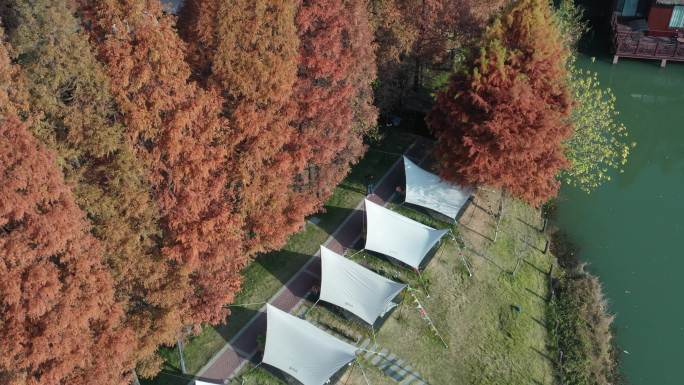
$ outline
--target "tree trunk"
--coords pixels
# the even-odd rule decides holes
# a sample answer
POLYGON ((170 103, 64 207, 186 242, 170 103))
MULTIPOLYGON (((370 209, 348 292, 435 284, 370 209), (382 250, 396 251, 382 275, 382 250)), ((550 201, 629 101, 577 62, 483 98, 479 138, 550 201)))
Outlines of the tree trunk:
POLYGON ((413 89, 414 91, 418 91, 420 86, 421 81, 420 77, 421 69, 421 63, 420 58, 416 57, 416 61, 414 71, 414 76, 413 89))
POLYGON ((187 372, 185 363, 184 359, 183 350, 183 344, 182 339, 179 338, 178 341, 178 345, 180 360, 181 372, 184 374, 188 373, 187 372))
POLYGON ((132 376, 131 385, 140 385, 139 379, 135 370, 135 368, 132 372, 132 376))

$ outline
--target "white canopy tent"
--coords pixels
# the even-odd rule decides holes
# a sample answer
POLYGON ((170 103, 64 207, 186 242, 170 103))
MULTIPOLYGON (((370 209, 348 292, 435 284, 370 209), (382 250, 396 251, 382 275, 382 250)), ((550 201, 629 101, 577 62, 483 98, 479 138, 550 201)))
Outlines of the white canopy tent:
POLYGON ((321 245, 321 256, 322 270, 320 296, 320 300, 336 305, 349 311, 372 326, 377 319, 396 306, 392 301, 406 286, 383 277, 344 257, 321 245))
POLYGON ((197 380, 195 380, 195 385, 218 385, 217 383, 213 383, 197 380))
POLYGON ((295 378, 305 385, 321 385, 327 382, 331 376, 344 366, 355 359, 358 348, 332 336, 305 321, 267 304, 267 328, 265 349, 262 361, 281 370, 295 378))
POLYGON ((418 269, 426 255, 440 240, 449 231, 445 229, 437 230, 413 220, 366 199, 365 204, 366 226, 366 240, 365 249, 383 254, 396 259, 414 268, 418 269))
POLYGON ((404 156, 403 158, 406 178, 406 190, 405 202, 433 210, 455 220, 462 208, 467 202, 471 194, 471 190, 446 182, 438 176, 423 169, 404 156))

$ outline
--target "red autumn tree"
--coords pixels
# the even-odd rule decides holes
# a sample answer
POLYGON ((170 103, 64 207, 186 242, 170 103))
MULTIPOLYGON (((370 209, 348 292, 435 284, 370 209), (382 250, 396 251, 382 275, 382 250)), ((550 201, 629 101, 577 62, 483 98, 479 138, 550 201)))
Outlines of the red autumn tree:
POLYGON ((380 83, 376 91, 380 108, 384 111, 401 108, 405 98, 424 85, 422 77, 425 70, 448 68, 452 67, 453 55, 457 50, 466 50, 473 39, 481 33, 491 15, 499 10, 508 0, 373 0, 372 4, 378 47, 378 66, 380 77, 380 83))
POLYGON ((349 43, 352 48, 352 55, 355 59, 351 71, 351 82, 355 87, 353 105, 355 128, 356 132, 368 132, 376 128, 378 111, 375 105, 372 85, 376 80, 377 73, 376 54, 376 45, 372 43, 374 31, 368 11, 368 2, 364 0, 349 1, 347 7, 352 25, 349 36, 349 43))
MULTIPOLYGON (((166 294, 171 301, 175 295, 181 302, 175 328, 178 332, 183 324, 223 321, 228 313, 222 306, 232 301, 240 283, 240 271, 248 259, 242 251, 242 217, 236 213, 239 187, 231 183, 233 169, 228 162, 233 150, 230 127, 221 116, 223 101, 216 92, 203 90, 189 80, 191 72, 185 61, 185 45, 175 32, 174 17, 163 12, 159 1, 128 0, 120 1, 79 0, 80 10, 85 26, 89 27, 92 42, 111 79, 112 94, 123 114, 128 139, 145 163, 155 199, 161 211, 162 239, 162 253, 167 263, 176 268, 176 278, 166 294)), ((157 366, 151 364, 140 367, 142 376, 154 373, 157 366)))
POLYGON ((4 352, 0 357, 0 381, 7 385, 108 384, 124 384, 128 382, 122 374, 129 368, 132 333, 118 328, 122 310, 114 301, 111 277, 102 261, 100 244, 90 234, 83 215, 62 180, 53 155, 40 146, 16 116, 4 115, 0 119, 0 277, 0 343, 4 352))
POLYGON ((485 28, 490 17, 496 12, 500 10, 507 0, 425 0, 416 5, 414 0, 413 9, 416 13, 413 19, 418 31, 417 37, 412 48, 415 57, 428 63, 441 63, 451 51, 460 47, 465 43, 479 35, 485 28))
POLYGON ((35 139, 15 114, 22 105, 15 105, 15 85, 5 82, 17 76, 16 69, 11 66, 5 47, 0 45, 0 144, 0 278, 0 347, 0 383, 11 385, 54 385, 63 384, 84 385, 92 383, 123 385, 129 381, 122 374, 130 365, 132 333, 119 327, 123 309, 114 300, 112 279, 104 264, 100 244, 89 232, 89 228, 68 187, 64 183, 54 155, 35 139))
POLYGON ((185 39, 190 45, 190 61, 199 63, 198 72, 209 71, 204 81, 209 89, 219 91, 225 98, 223 113, 231 124, 227 134, 234 146, 230 159, 231 176, 230 183, 239 193, 236 209, 244 220, 243 226, 245 253, 249 255, 281 247, 288 236, 302 226, 304 206, 296 203, 291 186, 298 169, 297 164, 301 164, 302 152, 292 148, 294 129, 290 123, 297 108, 293 100, 293 86, 297 76, 297 54, 298 40, 294 20, 296 8, 295 1, 240 0, 231 2, 216 0, 186 1, 180 22, 185 39))
POLYGON ((19 71, 14 75, 14 80, 24 80, 21 84, 13 81, 11 90, 28 90, 23 113, 31 116, 29 128, 37 138, 55 151, 64 176, 72 188, 76 202, 91 221, 93 235, 101 241, 103 256, 113 275, 116 298, 121 301, 125 312, 124 322, 136 333, 133 348, 136 360, 153 355, 160 341, 170 341, 175 337, 178 327, 178 300, 173 289, 177 272, 160 258, 159 247, 158 209, 152 199, 142 165, 135 157, 132 145, 124 139, 124 128, 116 117, 120 115, 110 91, 107 75, 91 49, 87 35, 83 33, 67 2, 7 0, 3 9, 9 42, 19 71))
POLYGON ((567 87, 566 59, 568 55, 553 19, 549 5, 545 0, 520 0, 510 8, 488 29, 483 40, 480 55, 472 60, 473 72, 453 74, 448 89, 438 95, 436 105, 426 120, 438 139, 436 155, 442 176, 448 179, 467 184, 486 184, 500 187, 535 205, 539 205, 555 195, 560 187, 555 176, 567 163, 563 155, 562 143, 571 133, 568 117, 571 99, 567 87))
POLYGON ((330 195, 335 187, 349 171, 349 166, 363 154, 363 137, 374 125, 376 114, 372 104, 370 84, 374 78, 374 56, 371 31, 363 1, 326 0, 322 1, 305 1, 301 4, 296 19, 300 41, 300 55, 298 75, 295 85, 294 97, 298 104, 298 110, 293 123, 297 131, 293 147, 303 150, 305 155, 300 160, 304 161, 304 169, 297 177, 296 186, 309 213, 319 208, 330 195))

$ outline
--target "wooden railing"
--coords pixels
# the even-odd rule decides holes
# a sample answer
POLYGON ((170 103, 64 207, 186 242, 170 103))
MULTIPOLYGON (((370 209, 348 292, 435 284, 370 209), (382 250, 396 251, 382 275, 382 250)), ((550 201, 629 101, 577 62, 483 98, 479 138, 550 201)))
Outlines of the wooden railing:
POLYGON ((640 32, 632 31, 627 25, 619 23, 618 16, 614 14, 611 22, 613 33, 613 42, 615 55, 619 56, 640 58, 657 59, 684 61, 684 39, 680 37, 677 31, 656 31, 652 30, 640 32))

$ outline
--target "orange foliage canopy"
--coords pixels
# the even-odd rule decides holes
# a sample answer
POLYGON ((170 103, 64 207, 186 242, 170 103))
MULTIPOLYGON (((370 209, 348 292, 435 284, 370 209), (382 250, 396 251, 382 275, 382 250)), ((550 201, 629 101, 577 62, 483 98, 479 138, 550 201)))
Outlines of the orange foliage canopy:
POLYGON ((539 205, 557 194, 559 183, 555 178, 560 169, 568 165, 562 150, 562 141, 572 133, 568 118, 571 101, 566 82, 567 76, 565 63, 568 53, 562 42, 557 27, 548 21, 553 19, 546 0, 520 0, 486 31, 480 56, 471 61, 475 68, 472 73, 457 73, 452 76, 448 89, 439 94, 434 108, 427 118, 428 123, 438 139, 437 158, 443 177, 467 184, 487 184, 503 188, 515 195, 535 205, 539 205))
POLYGON ((118 328, 122 314, 121 307, 114 302, 111 276, 102 262, 101 247, 95 238, 90 235, 88 226, 69 189, 65 186, 53 155, 40 145, 16 116, 5 114, 0 119, 0 257, 0 343, 3 353, 0 357, 0 382, 10 385, 103 384, 124 384, 128 381, 120 375, 130 367, 131 332, 118 328))
POLYGON ((465 45, 481 33, 491 15, 500 10, 508 0, 373 0, 372 4, 378 47, 378 64, 380 83, 377 89, 378 103, 381 109, 388 112, 395 108, 400 108, 411 88, 416 90, 423 85, 422 75, 425 68, 440 67, 451 68, 455 50, 463 50, 465 45))
POLYGON ((239 272, 248 260, 242 253, 241 218, 233 213, 237 195, 229 184, 231 170, 227 163, 233 147, 227 123, 220 115, 223 101, 214 91, 205 91, 189 80, 191 70, 184 60, 186 48, 174 29, 174 18, 164 13, 159 1, 127 0, 80 0, 80 10, 86 26, 90 26, 91 40, 112 81, 112 93, 122 112, 128 138, 145 162, 154 197, 160 207, 163 229, 162 251, 168 263, 177 268, 177 278, 167 294, 167 301, 178 300, 181 316, 174 330, 179 330, 182 324, 223 321, 228 311, 221 306, 231 302, 240 284, 239 272))
POLYGON ((13 57, 20 71, 14 75, 13 90, 27 90, 28 107, 19 115, 36 117, 27 123, 31 133, 49 148, 54 149, 65 179, 71 187, 76 201, 92 224, 91 233, 101 242, 103 255, 114 280, 115 297, 121 302, 125 313, 124 323, 135 333, 134 360, 154 356, 160 341, 172 341, 177 333, 178 301, 169 299, 177 273, 160 258, 157 210, 144 175, 144 165, 135 157, 132 145, 125 140, 123 127, 117 118, 120 114, 112 97, 105 69, 98 61, 78 20, 66 2, 6 0, 4 11, 8 41, 12 46, 13 57))
POLYGON ((372 4, 374 20, 377 25, 376 37, 380 47, 379 56, 379 65, 385 65, 388 60, 399 60, 401 55, 406 54, 417 57, 426 62, 435 62, 446 55, 449 49, 456 47, 465 40, 472 38, 481 32, 488 19, 492 14, 500 9, 507 0, 373 0, 372 4))
POLYGON ((298 42, 294 19, 296 10, 294 1, 240 0, 228 2, 220 0, 187 1, 179 23, 190 48, 190 61, 195 63, 198 73, 207 72, 204 81, 208 88, 222 94, 226 98, 222 113, 230 123, 229 138, 235 149, 230 156, 231 184, 239 194, 236 209, 243 220, 244 252, 248 255, 281 247, 289 236, 303 225, 303 207, 296 202, 291 186, 302 153, 292 148, 294 129, 290 123, 297 108, 293 100, 293 86, 296 79, 298 42))
POLYGON ((377 113, 372 105, 372 91, 370 87, 375 75, 372 36, 364 1, 325 0, 321 1, 304 1, 300 7, 296 19, 300 41, 298 78, 295 83, 294 97, 298 104, 298 111, 293 123, 297 131, 293 147, 304 151, 303 162, 304 170, 297 176, 296 189, 301 192, 302 200, 309 205, 305 211, 311 212, 319 208, 330 195, 335 187, 349 171, 350 164, 356 161, 364 152, 363 137, 374 125, 377 113))
POLYGON ((374 49, 365 0, 296 2, 240 1, 230 3, 214 0, 195 0, 185 2, 179 23, 181 31, 189 45, 189 58, 202 82, 226 96, 224 114, 231 123, 231 135, 236 141, 236 151, 231 161, 235 167, 235 183, 241 189, 240 210, 245 219, 246 252, 250 254, 280 247, 289 235, 302 225, 304 216, 318 209, 348 171, 349 167, 364 151, 362 138, 375 124, 377 113, 372 103, 371 83, 375 77, 374 49))
POLYGON ((15 94, 16 85, 8 83, 18 74, 10 62, 4 46, 0 45, 0 278, 0 345, 3 353, 0 357, 0 383, 11 385, 49 385, 66 383, 78 385, 93 383, 122 384, 127 382, 121 375, 130 364, 131 333, 118 327, 123 311, 114 299, 111 276, 104 265, 99 243, 89 232, 89 228, 69 189, 64 183, 53 153, 44 148, 30 133, 16 115, 15 94))

